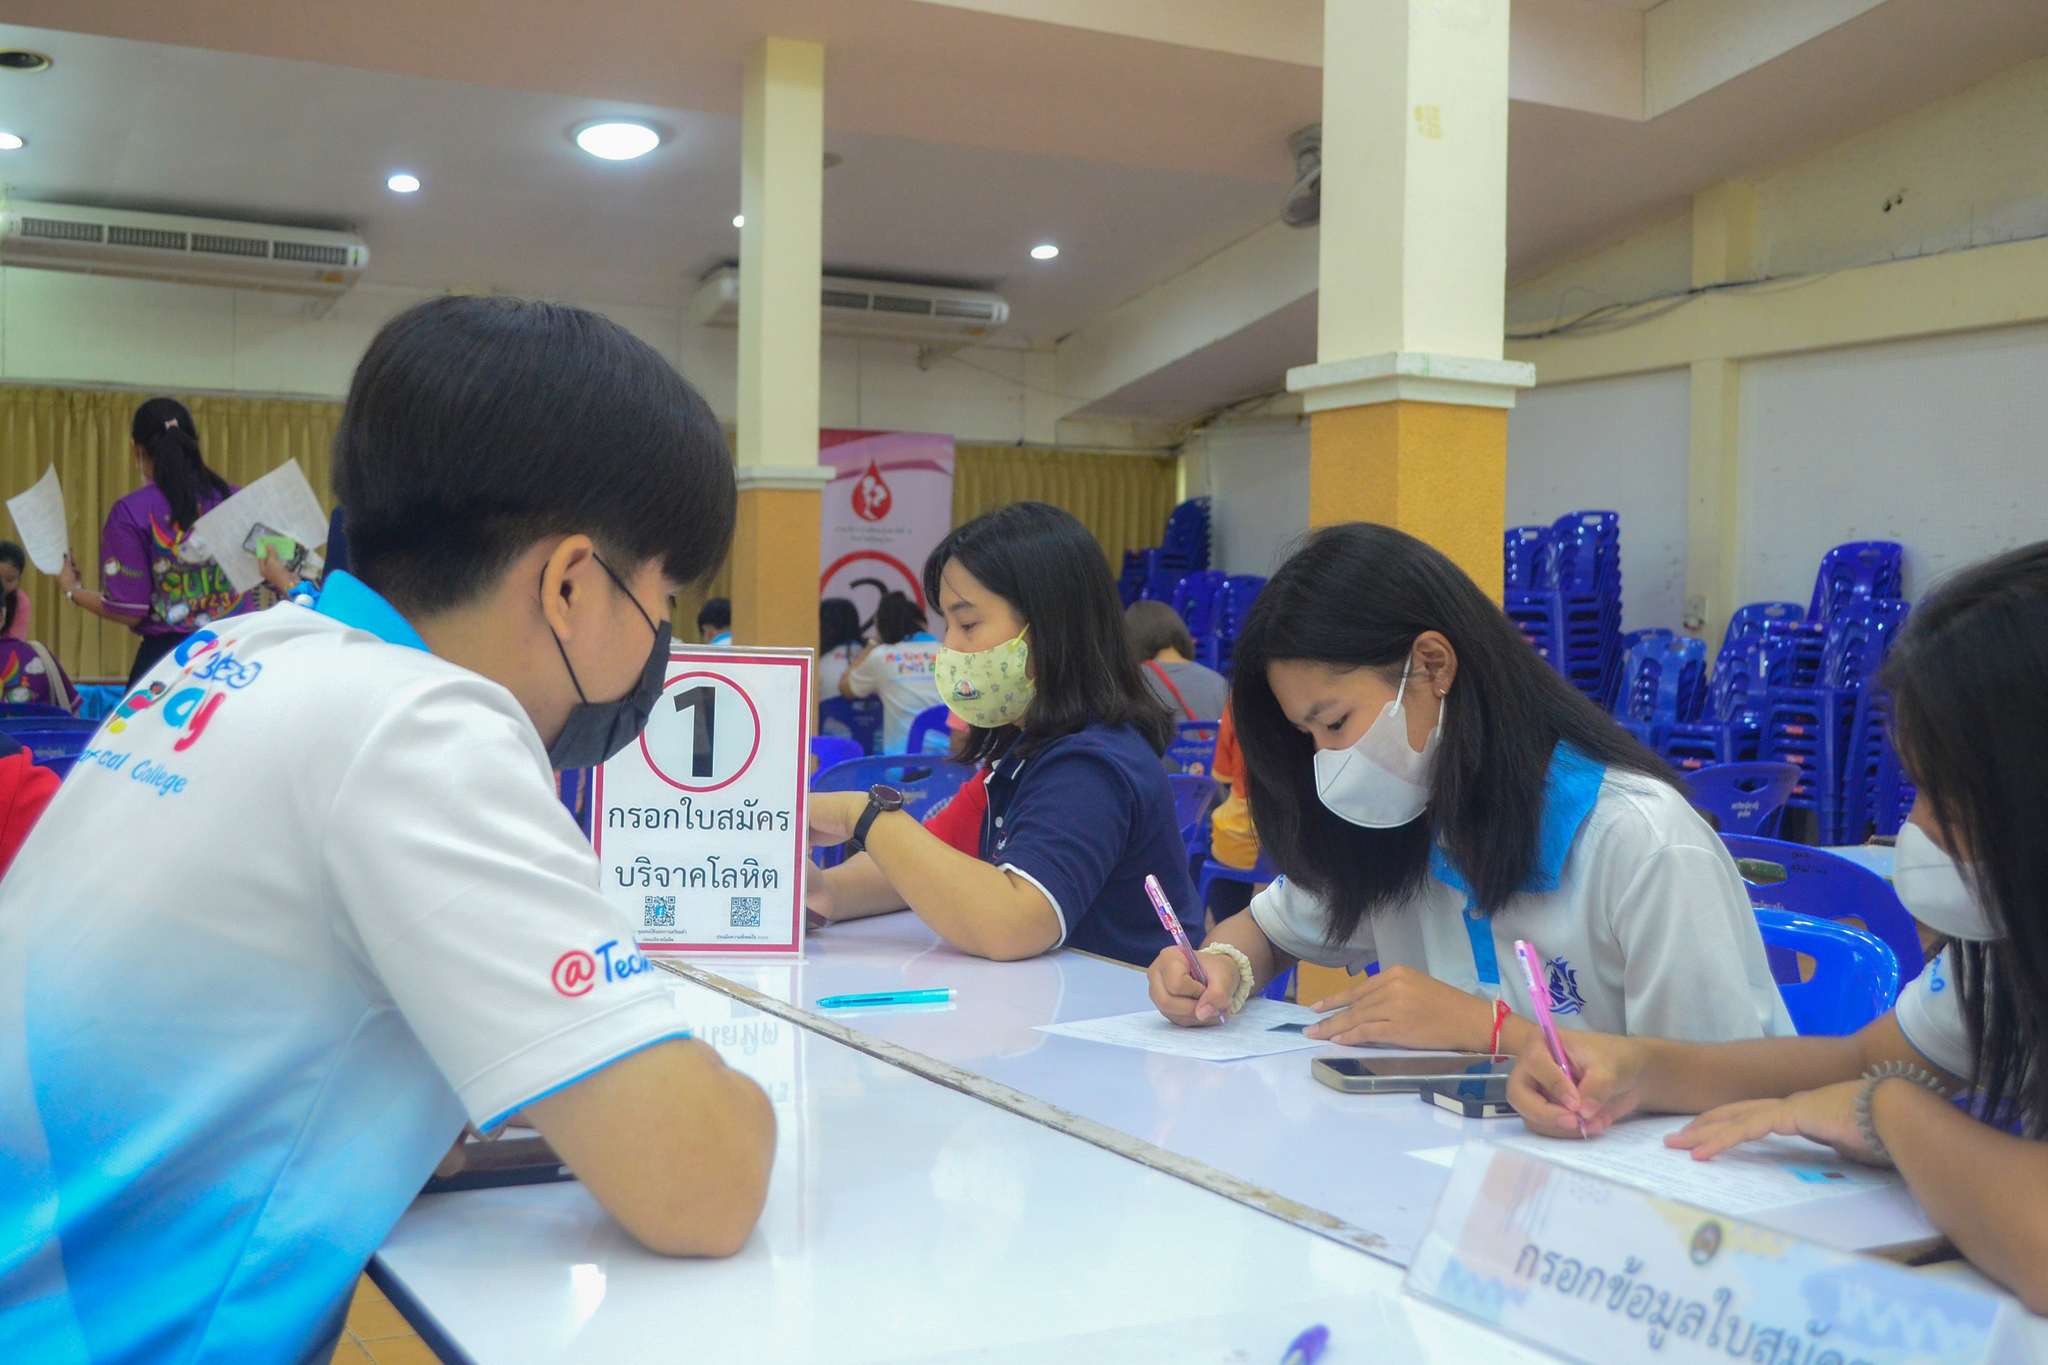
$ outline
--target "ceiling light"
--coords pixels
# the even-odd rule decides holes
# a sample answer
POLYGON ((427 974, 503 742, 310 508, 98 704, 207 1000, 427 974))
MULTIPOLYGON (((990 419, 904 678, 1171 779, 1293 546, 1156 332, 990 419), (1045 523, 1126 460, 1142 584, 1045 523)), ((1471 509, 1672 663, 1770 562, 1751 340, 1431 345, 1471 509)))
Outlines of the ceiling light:
POLYGON ((631 160, 647 154, 660 145, 661 135, 653 128, 643 123, 620 121, 602 121, 583 126, 575 132, 575 141, 585 152, 602 159, 616 161, 631 160))
POLYGON ((412 174, 401 172, 390 176, 387 181, 387 186, 391 191, 402 194, 416 193, 421 187, 420 179, 412 174))
POLYGON ((20 72, 38 72, 48 70, 53 63, 46 54, 20 49, 0 50, 0 70, 20 72))
POLYGON ((743 228, 745 223, 744 215, 735 215, 732 220, 732 226, 735 228, 743 228))
POLYGON ((1061 250, 1057 245, 1050 243, 1041 243, 1031 248, 1029 255, 1035 260, 1049 260, 1058 256, 1061 250))
POLYGON ((19 135, 12 133, 0 132, 0 150, 13 150, 22 148, 25 144, 25 140, 19 135))

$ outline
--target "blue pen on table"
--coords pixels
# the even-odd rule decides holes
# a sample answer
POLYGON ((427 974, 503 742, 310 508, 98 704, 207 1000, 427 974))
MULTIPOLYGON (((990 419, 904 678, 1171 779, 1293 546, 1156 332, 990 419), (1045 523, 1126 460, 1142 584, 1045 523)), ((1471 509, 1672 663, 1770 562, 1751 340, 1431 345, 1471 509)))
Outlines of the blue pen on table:
POLYGON ((1304 1331, 1291 1343, 1279 1365, 1313 1365, 1326 1348, 1330 1331, 1325 1325, 1317 1324, 1304 1331))
POLYGON ((820 998, 816 1003, 820 1009, 841 1009, 923 1005, 949 1003, 955 999, 955 988, 928 989, 828 996, 820 998))
MULTIPOLYGON (((1145 889, 1162 924, 1173 938, 1182 953, 1191 976, 1206 989, 1210 983, 1207 974, 1201 965, 1185 931, 1166 896, 1156 876, 1148 874, 1144 881, 1145 889)), ((1218 1011, 1219 1022, 1226 1017, 1223 1011, 1218 1011)))
MULTIPOLYGON (((1532 1005, 1532 1012, 1553 1059, 1568 1080, 1576 1084, 1579 1079, 1567 1057, 1550 1011, 1548 989, 1544 982, 1539 956, 1533 945, 1522 939, 1515 942, 1515 953, 1522 966, 1532 1005)), ((1574 1113, 1582 1139, 1588 1136, 1583 1117, 1574 1113)))

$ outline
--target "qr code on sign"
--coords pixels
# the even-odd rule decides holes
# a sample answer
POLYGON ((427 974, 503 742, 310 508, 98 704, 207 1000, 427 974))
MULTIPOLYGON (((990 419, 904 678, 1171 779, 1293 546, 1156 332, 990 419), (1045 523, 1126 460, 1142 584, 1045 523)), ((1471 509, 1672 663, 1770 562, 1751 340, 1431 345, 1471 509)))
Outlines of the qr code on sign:
POLYGON ((675 924, 675 896, 645 896, 644 901, 644 928, 673 928, 675 924))
POLYGON ((730 917, 729 928, 758 928, 761 924, 761 897, 732 897, 730 904, 730 917))

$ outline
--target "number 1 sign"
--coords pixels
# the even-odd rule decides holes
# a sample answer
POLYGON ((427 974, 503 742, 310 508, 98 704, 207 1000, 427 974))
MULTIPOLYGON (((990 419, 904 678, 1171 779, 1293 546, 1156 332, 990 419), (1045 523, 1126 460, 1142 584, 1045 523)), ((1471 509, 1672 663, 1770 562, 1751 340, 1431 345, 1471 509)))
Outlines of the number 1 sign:
POLYGON ((809 650, 672 649, 665 685, 641 737, 597 771, 592 832, 606 896, 629 914, 644 952, 791 955, 801 952, 812 666, 809 650))

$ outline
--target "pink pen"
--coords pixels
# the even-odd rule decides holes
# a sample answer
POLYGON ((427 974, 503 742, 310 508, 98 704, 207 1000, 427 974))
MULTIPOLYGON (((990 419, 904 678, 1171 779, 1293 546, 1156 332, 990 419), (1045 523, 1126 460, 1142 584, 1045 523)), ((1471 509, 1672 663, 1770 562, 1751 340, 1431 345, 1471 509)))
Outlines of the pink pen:
POLYGON ((1144 882, 1146 891, 1164 928, 1169 932, 1184 955, 1189 972, 1199 984, 1206 988, 1210 983, 1185 932, 1156 877, 1148 874, 1144 882))
MULTIPOLYGON (((1555 1026, 1549 1006, 1549 995, 1539 957, 1533 945, 1522 939, 1515 942, 1515 953, 1522 966, 1531 1001, 1534 1018, 1545 1040, 1552 1057, 1562 1072, 1574 1083, 1580 1079, 1569 1061, 1555 1026)), ((1574 1114, 1582 1138, 1588 1137, 1583 1117, 1574 1114)))

